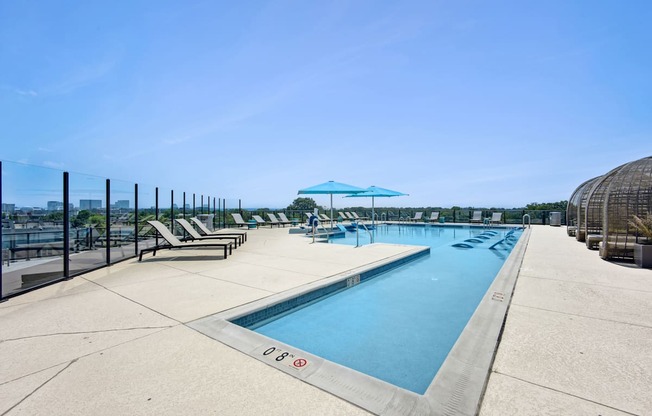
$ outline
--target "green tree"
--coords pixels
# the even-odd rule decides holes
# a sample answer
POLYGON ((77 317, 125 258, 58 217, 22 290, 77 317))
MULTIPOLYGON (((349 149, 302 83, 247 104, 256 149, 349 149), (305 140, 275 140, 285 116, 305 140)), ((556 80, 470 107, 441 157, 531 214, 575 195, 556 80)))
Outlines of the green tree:
POLYGON ((300 197, 294 200, 291 205, 287 206, 287 210, 297 210, 310 211, 318 207, 315 201, 312 198, 300 197))
POLYGON ((55 212, 47 214, 44 218, 47 221, 62 221, 63 219, 63 212, 61 211, 57 211, 59 212, 55 212))
POLYGON ((90 216, 89 221, 94 227, 101 228, 105 226, 106 220, 106 219, 105 215, 97 214, 95 214, 90 216))
POLYGON ((90 211, 86 210, 80 210, 76 216, 72 218, 71 223, 72 227, 77 228, 86 226, 91 215, 90 211))
POLYGON ((535 210, 558 211, 565 211, 569 202, 565 200, 564 201, 544 203, 532 202, 534 203, 527 204, 525 208, 528 210, 535 210))

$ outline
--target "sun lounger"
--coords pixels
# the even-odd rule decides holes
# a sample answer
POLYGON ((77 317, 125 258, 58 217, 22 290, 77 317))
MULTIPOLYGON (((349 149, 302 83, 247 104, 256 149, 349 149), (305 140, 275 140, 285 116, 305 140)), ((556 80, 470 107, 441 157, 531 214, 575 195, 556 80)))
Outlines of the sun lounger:
POLYGON ((345 220, 349 220, 349 218, 342 212, 338 212, 339 217, 344 221, 345 220))
POLYGON ((370 218, 366 217, 361 217, 355 212, 351 212, 351 213, 355 219, 360 221, 362 220, 366 220, 370 218))
MULTIPOLYGON (((268 222, 273 229, 274 224, 275 225, 280 227, 280 225, 281 225, 279 221, 275 216, 274 214, 266 213, 267 217, 268 215, 269 220, 268 222)), ((262 218, 258 216, 258 217, 262 219, 262 218)), ((267 223, 266 221, 265 223, 267 223)))
MULTIPOLYGON (((264 225, 268 224, 267 223, 263 218, 258 215, 252 215, 252 217, 256 222, 258 226, 264 225)), ((272 225, 273 224, 270 224, 270 228, 272 225)))
POLYGON ((320 221, 323 223, 327 222, 332 223, 332 220, 325 214, 319 214, 320 218, 320 221))
POLYGON ((502 212, 494 212, 489 222, 491 224, 498 224, 502 223, 502 212))
POLYGON ((483 221, 482 218, 482 211, 474 211, 472 218, 469 221, 469 222, 474 223, 480 223, 483 221))
POLYGON ((280 213, 276 214, 279 216, 281 222, 289 224, 290 224, 294 223, 288 219, 285 213, 280 212, 280 213))
POLYGON ((215 241, 204 241, 182 242, 168 230, 166 226, 158 221, 151 220, 147 222, 155 228, 158 233, 167 243, 140 250, 139 261, 142 261, 143 254, 147 252, 152 252, 154 257, 156 255, 156 251, 161 249, 184 248, 222 248, 224 257, 226 260, 227 254, 232 254, 233 242, 215 241))
POLYGON ((230 240, 235 243, 236 247, 241 244, 241 240, 240 236, 230 235, 209 235, 203 236, 196 231, 189 222, 184 219, 174 219, 184 230, 188 234, 190 239, 194 241, 211 240, 219 239, 226 240, 230 240))
POLYGON ((274 213, 266 213, 266 214, 270 220, 271 225, 275 225, 279 226, 283 225, 284 228, 286 224, 291 224, 291 222, 289 221, 282 221, 277 218, 274 213))
POLYGON ((212 231, 206 227, 206 225, 194 216, 191 220, 197 227, 200 234, 209 236, 212 235, 231 235, 240 237, 240 244, 244 243, 247 239, 247 232, 240 230, 224 229, 216 230, 212 231))
POLYGON ((352 221, 356 220, 356 218, 349 212, 343 212, 346 214, 347 218, 348 219, 352 221))
POLYGON ((244 226, 248 227, 249 226, 248 222, 245 222, 240 214, 234 213, 232 213, 231 216, 233 217, 235 224, 239 226, 240 227, 244 226))
POLYGON ((422 220, 423 212, 416 212, 413 218, 411 218, 408 220, 414 222, 422 220))
POLYGON ((434 222, 438 221, 440 212, 437 211, 433 211, 427 221, 434 222))

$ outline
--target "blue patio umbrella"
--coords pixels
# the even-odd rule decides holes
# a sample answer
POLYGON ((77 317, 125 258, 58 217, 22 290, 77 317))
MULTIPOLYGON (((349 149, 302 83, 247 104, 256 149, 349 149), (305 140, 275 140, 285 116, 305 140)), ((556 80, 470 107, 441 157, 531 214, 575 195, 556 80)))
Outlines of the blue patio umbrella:
POLYGON ((307 188, 300 189, 297 194, 330 194, 330 203, 331 221, 333 218, 333 194, 345 194, 347 195, 361 193, 366 191, 365 189, 350 185, 332 181, 330 181, 307 188))
POLYGON ((375 225, 375 206, 374 208, 375 197, 386 197, 405 196, 409 195, 404 193, 374 186, 370 186, 365 192, 352 194, 346 197, 372 197, 372 225, 375 225))

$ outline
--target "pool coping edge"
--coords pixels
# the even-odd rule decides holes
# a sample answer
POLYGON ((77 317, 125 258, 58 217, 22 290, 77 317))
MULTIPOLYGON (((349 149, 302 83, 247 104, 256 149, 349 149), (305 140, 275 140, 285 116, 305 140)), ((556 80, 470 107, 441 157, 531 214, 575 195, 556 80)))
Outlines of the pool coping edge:
POLYGON ((246 315, 251 314, 292 298, 298 297, 373 270, 382 268, 393 263, 405 264, 407 257, 417 259, 430 251, 430 247, 410 246, 414 249, 304 285, 222 312, 187 323, 190 328, 329 393, 337 396, 375 414, 396 415, 446 414, 475 415, 480 405, 489 375, 504 322, 531 230, 526 229, 501 268, 425 393, 420 395, 264 336, 230 322, 246 315), (266 358, 263 354, 271 348, 291 353, 291 357, 302 357, 310 364, 299 370, 281 361, 266 358))

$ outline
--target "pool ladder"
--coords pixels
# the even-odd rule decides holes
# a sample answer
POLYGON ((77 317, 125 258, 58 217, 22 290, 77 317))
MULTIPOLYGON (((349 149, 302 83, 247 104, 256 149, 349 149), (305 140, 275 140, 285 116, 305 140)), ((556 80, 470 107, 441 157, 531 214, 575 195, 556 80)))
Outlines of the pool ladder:
POLYGON ((329 232, 325 227, 317 225, 312 227, 312 243, 316 243, 316 238, 324 238, 329 242, 330 242, 330 236, 329 232), (323 231, 324 232, 320 231, 320 226, 323 231))
POLYGON ((531 219, 529 214, 524 214, 522 220, 522 228, 525 229, 525 220, 527 216, 527 220, 528 228, 532 227, 531 226, 531 219))
POLYGON ((360 247, 359 238, 359 228, 361 227, 365 229, 369 235, 370 240, 370 244, 373 244, 373 235, 364 223, 356 222, 356 247, 360 247))

